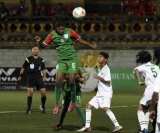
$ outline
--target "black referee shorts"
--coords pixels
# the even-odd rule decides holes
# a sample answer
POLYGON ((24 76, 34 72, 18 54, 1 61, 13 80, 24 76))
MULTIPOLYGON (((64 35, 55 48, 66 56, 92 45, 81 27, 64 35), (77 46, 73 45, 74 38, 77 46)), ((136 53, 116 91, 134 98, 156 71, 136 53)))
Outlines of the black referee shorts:
POLYGON ((45 88, 45 86, 43 80, 41 76, 36 76, 38 75, 34 76, 36 75, 29 75, 27 79, 27 84, 28 88, 32 88, 36 87, 37 90, 39 90, 43 88, 45 88))

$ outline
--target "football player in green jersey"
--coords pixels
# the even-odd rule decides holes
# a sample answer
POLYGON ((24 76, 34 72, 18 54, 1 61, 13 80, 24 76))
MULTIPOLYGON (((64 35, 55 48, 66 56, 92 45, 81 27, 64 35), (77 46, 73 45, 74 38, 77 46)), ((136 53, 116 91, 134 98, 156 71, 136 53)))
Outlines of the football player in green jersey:
MULTIPOLYGON (((75 107, 81 121, 83 127, 84 125, 85 127, 85 120, 84 113, 81 107, 81 88, 80 84, 85 83, 85 81, 82 76, 81 70, 79 69, 78 68, 78 72, 76 76, 76 82, 75 80, 76 88, 76 94, 75 107)), ((59 122, 56 126, 57 131, 58 130, 62 128, 62 126, 65 116, 71 100, 71 94, 69 86, 68 78, 67 75, 64 81, 63 88, 62 86, 63 90, 63 106, 59 120, 59 122)))
POLYGON ((43 42, 41 42, 41 38, 38 36, 35 37, 36 41, 39 42, 39 43, 41 47, 45 47, 52 43, 53 41, 58 52, 58 60, 56 68, 57 70, 56 77, 55 94, 55 99, 56 105, 53 111, 54 114, 58 114, 59 110, 61 107, 60 102, 60 98, 62 87, 62 83, 66 72, 70 73, 68 75, 71 93, 71 101, 69 106, 67 110, 71 112, 74 109, 75 105, 76 92, 75 83, 75 78, 77 71, 78 65, 78 61, 77 54, 73 46, 73 39, 77 41, 81 44, 86 45, 92 48, 96 48, 98 46, 94 43, 91 43, 84 40, 79 36, 76 32, 69 28, 66 28, 66 22, 64 21, 57 21, 55 27, 56 29, 51 32, 46 38, 43 42))

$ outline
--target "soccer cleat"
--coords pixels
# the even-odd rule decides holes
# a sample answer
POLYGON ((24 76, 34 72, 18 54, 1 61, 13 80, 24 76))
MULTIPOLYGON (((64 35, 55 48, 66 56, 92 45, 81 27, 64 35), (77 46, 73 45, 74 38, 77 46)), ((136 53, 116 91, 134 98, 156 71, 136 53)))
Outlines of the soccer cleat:
POLYGON ((39 108, 42 113, 45 113, 45 108, 41 107, 43 106, 41 104, 39 108))
POLYGON ((31 113, 30 109, 27 109, 26 112, 26 114, 31 114, 31 113))
POLYGON ((123 129, 123 127, 119 125, 120 126, 116 126, 113 131, 113 133, 117 132, 123 129))
POLYGON ((91 132, 91 127, 87 128, 84 126, 80 129, 76 131, 81 132, 85 132, 83 131, 91 132))
POLYGON ((59 124, 57 126, 56 124, 56 129, 59 130, 63 127, 61 126, 63 125, 59 124))
POLYGON ((53 112, 53 114, 57 115, 61 107, 60 104, 57 104, 54 109, 53 112))
POLYGON ((68 111, 71 112, 74 110, 75 106, 76 105, 72 102, 71 102, 68 108, 68 111))

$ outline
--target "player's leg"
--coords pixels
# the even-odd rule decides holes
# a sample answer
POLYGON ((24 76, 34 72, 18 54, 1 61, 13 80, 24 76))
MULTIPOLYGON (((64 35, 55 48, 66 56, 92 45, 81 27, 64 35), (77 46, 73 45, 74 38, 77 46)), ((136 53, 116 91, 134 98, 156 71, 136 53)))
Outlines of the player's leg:
POLYGON ((69 112, 73 111, 73 110, 75 106, 76 93, 75 78, 76 74, 78 70, 78 59, 76 59, 74 60, 68 61, 67 63, 69 76, 69 80, 71 93, 71 102, 69 106, 68 111, 71 111, 69 112))
POLYGON ((31 108, 32 100, 33 92, 33 88, 29 87, 30 88, 27 88, 28 93, 27 102, 27 107, 26 114, 31 114, 31 108))
POLYGON ((33 76, 28 76, 27 80, 27 84, 28 88, 27 89, 28 93, 27 102, 27 107, 26 114, 31 114, 31 109, 32 99, 33 93, 33 89, 35 82, 35 81, 33 76))
POLYGON ((145 113, 143 109, 143 105, 141 104, 139 104, 137 113, 138 119, 142 133, 143 131, 146 127, 145 120, 146 118, 145 113))
POLYGON ((119 124, 114 114, 110 109, 111 101, 111 97, 101 97, 103 98, 98 98, 98 101, 101 108, 103 108, 104 111, 108 116, 114 125, 114 129, 113 132, 115 132, 119 131, 123 129, 124 128, 120 125, 119 124))
POLYGON ((41 103, 40 110, 44 113, 45 113, 45 109, 46 97, 46 88, 42 88, 40 89, 41 97, 41 103))
POLYGON ((97 110, 99 107, 98 101, 96 96, 94 96, 89 102, 86 106, 86 118, 85 127, 80 128, 82 129, 77 130, 78 132, 82 132, 86 131, 90 132, 91 130, 91 123, 92 109, 93 105, 97 110))
POLYGON ((75 107, 81 121, 83 128, 85 125, 85 120, 84 113, 81 107, 81 96, 79 95, 76 96, 75 107))
POLYGON ((71 97, 70 99, 71 94, 70 96, 70 91, 66 92, 65 93, 63 99, 64 100, 63 107, 61 111, 60 118, 59 117, 59 122, 56 126, 57 131, 58 130, 62 128, 62 126, 66 113, 68 109, 69 103, 70 105, 71 97))
POLYGON ((40 111, 41 109, 42 113, 45 113, 45 109, 46 97, 46 89, 42 78, 41 77, 36 79, 36 84, 35 85, 38 91, 39 90, 41 94, 41 102, 40 111))
POLYGON ((61 62, 60 61, 56 67, 57 70, 56 77, 55 92, 55 103, 56 105, 53 111, 53 114, 56 114, 54 115, 58 114, 59 111, 61 107, 60 104, 60 98, 62 90, 62 85, 64 78, 66 70, 67 67, 65 63, 61 62))
POLYGON ((73 111, 73 110, 75 106, 76 92, 75 79, 75 73, 70 73, 69 76, 70 89, 71 93, 71 102, 69 106, 68 111, 71 111, 69 112, 73 111))
POLYGON ((149 116, 149 105, 151 98, 152 97, 148 95, 144 95, 141 99, 139 104, 137 113, 138 119, 140 125, 141 131, 146 132, 148 132, 149 116))

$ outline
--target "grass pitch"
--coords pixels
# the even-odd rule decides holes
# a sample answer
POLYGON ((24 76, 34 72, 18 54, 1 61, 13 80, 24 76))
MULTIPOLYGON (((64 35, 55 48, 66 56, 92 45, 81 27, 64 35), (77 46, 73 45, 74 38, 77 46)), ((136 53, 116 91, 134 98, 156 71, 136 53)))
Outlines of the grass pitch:
MULTIPOLYGON (((50 91, 47 92, 46 113, 42 114, 39 109, 40 103, 40 93, 36 91, 34 93, 32 105, 32 115, 26 115, 25 113, 26 107, 27 91, 0 91, 0 133, 46 133, 61 132, 59 133, 68 132, 77 132, 76 130, 82 127, 81 123, 76 111, 71 112, 67 112, 66 117, 64 121, 63 126, 61 130, 55 130, 55 126, 58 122, 59 114, 54 116, 52 112, 54 104, 54 92, 50 91)), ((120 132, 127 133, 137 133, 139 128, 137 117, 137 106, 142 95, 142 93, 138 94, 139 93, 114 93, 112 100, 111 109, 115 115, 120 124, 124 129, 120 132)), ((105 113, 100 109, 92 109, 92 118, 91 125, 93 133, 104 133, 102 132, 108 133, 112 132, 114 126, 105 113)), ((95 91, 90 93, 82 93, 82 107, 85 108, 86 103, 95 95, 95 91)), ((152 130, 151 123, 150 124, 149 130, 152 130)))

